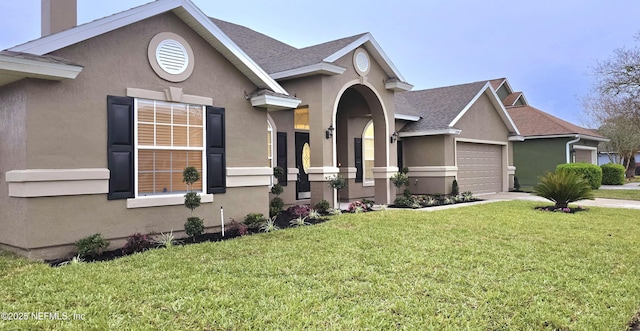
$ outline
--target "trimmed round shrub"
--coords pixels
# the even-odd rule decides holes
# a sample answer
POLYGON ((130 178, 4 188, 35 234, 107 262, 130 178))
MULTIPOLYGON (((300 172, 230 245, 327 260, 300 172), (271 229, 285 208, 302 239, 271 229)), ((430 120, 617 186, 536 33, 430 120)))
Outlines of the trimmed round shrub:
POLYGON ((194 236, 202 234, 204 231, 204 224, 203 220, 198 217, 189 217, 185 223, 184 225, 185 231, 188 236, 194 236))
POLYGON ((279 195, 279 194, 283 193, 283 186, 280 184, 274 184, 271 189, 271 193, 275 195, 279 195))
POLYGON ((581 176, 590 184, 592 189, 597 189, 601 186, 602 182, 602 169, 598 166, 593 164, 583 163, 570 163, 568 164, 559 164, 556 168, 556 170, 568 171, 581 176))
POLYGON ((602 185, 623 185, 625 182, 625 168, 623 165, 610 163, 606 164, 600 166, 602 170, 602 185))

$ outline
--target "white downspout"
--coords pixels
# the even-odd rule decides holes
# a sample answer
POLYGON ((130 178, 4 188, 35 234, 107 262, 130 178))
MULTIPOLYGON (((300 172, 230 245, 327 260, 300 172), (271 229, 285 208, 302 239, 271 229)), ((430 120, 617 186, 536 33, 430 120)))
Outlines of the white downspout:
POLYGON ((570 149, 570 145, 575 143, 579 141, 581 139, 579 135, 575 135, 576 139, 569 141, 566 144, 566 163, 571 163, 570 149))

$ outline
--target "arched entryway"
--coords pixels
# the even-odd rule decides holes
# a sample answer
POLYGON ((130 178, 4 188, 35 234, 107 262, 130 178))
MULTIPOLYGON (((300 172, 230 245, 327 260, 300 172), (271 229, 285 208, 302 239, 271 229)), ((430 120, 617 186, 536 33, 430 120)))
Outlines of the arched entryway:
POLYGON ((378 95, 368 86, 359 84, 354 84, 345 89, 338 102, 334 120, 336 124, 335 133, 336 165, 341 173, 348 181, 348 186, 340 193, 340 198, 343 202, 364 199, 370 199, 382 204, 390 203, 391 195, 388 178, 386 178, 387 170, 390 165, 390 134, 389 123, 393 123, 393 119, 389 120, 388 115, 378 95))

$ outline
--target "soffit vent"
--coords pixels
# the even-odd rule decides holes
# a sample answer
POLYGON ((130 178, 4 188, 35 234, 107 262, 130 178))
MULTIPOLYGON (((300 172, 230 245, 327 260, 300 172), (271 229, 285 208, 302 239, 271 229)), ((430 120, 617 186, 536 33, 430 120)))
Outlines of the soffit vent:
POLYGON ((160 67, 169 74, 178 75, 182 73, 187 69, 189 62, 189 56, 184 46, 177 41, 170 39, 161 41, 156 50, 156 59, 160 67))

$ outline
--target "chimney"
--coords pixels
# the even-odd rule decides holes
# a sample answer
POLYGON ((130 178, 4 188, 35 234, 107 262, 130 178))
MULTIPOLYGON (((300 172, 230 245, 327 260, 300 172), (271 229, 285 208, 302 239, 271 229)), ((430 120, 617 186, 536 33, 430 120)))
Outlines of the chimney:
POLYGON ((41 0, 41 31, 42 37, 72 28, 77 25, 77 0, 41 0))

